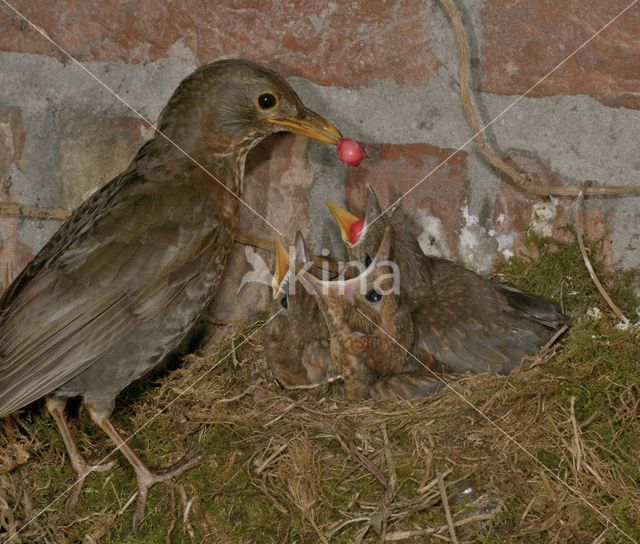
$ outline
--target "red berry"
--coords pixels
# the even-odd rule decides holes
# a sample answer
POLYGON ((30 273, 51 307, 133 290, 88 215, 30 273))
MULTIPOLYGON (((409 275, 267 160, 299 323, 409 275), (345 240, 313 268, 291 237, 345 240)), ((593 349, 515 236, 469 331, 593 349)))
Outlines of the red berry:
POLYGON ((337 150, 340 160, 344 163, 353 166, 357 166, 365 159, 365 152, 362 146, 357 141, 343 137, 338 143, 337 150))
POLYGON ((351 225, 349 232, 349 237, 350 243, 355 244, 360 238, 364 225, 364 220, 360 219, 351 225))

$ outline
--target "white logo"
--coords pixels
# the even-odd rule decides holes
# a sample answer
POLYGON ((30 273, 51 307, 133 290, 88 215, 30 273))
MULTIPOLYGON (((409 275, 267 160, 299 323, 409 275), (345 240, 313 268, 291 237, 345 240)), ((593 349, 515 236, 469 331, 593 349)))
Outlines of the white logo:
MULTIPOLYGON (((400 272, 397 265, 394 261, 387 260, 375 261, 370 265, 359 261, 351 261, 347 262, 335 261, 338 270, 337 274, 332 274, 329 269, 322 268, 321 277, 315 279, 323 281, 309 283, 311 274, 310 270, 314 265, 313 260, 301 265, 295 262, 294 258, 290 257, 287 275, 281 279, 289 294, 295 295, 296 284, 300 283, 307 292, 326 295, 346 295, 352 297, 356 292, 365 295, 373 289, 382 295, 399 294, 400 290, 400 272)), ((272 283, 273 273, 262 256, 252 246, 245 246, 245 257, 252 269, 244 274, 236 292, 236 296, 247 283, 255 283, 271 287, 272 283)), ((293 256, 295 252, 295 247, 289 247, 289 255, 293 256)))
POLYGON ((240 285, 236 292, 237 295, 246 283, 257 283, 271 287, 272 272, 262 256, 250 246, 245 246, 245 257, 247 261, 252 267, 252 269, 244 274, 241 280, 240 285))

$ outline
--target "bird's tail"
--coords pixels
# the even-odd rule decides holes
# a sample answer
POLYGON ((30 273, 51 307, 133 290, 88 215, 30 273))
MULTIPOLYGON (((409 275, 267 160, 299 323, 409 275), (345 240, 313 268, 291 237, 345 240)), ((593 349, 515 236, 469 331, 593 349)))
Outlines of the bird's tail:
POLYGON ((504 285, 499 285, 498 288, 505 297, 514 315, 534 321, 551 329, 555 329, 568 322, 569 318, 561 312, 560 307, 554 303, 544 298, 535 295, 529 294, 510 286, 504 285))

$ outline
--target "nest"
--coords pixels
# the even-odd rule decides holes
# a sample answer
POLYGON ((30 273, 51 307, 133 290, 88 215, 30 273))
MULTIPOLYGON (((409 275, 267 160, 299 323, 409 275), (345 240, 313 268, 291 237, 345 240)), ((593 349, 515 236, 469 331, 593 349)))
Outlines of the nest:
MULTIPOLYGON (((0 489, 3 537, 13 534, 31 517, 48 508, 15 536, 14 542, 422 542, 426 539, 473 541, 509 538, 526 542, 577 541, 602 535, 602 541, 625 541, 620 529, 636 539, 640 525, 639 461, 637 457, 640 394, 638 380, 625 379, 624 373, 638 377, 640 350, 636 333, 617 331, 603 320, 579 322, 564 347, 555 346, 507 378, 488 375, 464 376, 448 390, 417 402, 396 401, 382 403, 351 401, 336 394, 282 391, 270 377, 261 347, 259 325, 243 331, 209 357, 188 356, 188 364, 144 388, 129 389, 116 412, 118 426, 125 429, 140 429, 131 442, 152 464, 167 464, 189 449, 203 455, 202 464, 170 486, 156 486, 151 493, 147 515, 136 536, 131 534, 131 504, 135 487, 131 469, 122 461, 111 472, 90 475, 78 511, 64 513, 64 496, 46 507, 73 483, 73 473, 65 460, 64 449, 51 421, 37 410, 22 416, 17 424, 4 422, 0 489)), ((88 456, 101 456, 110 451, 110 443, 93 428, 85 413, 78 417, 80 446, 88 456)))
MULTIPOLYGON (((337 391, 283 391, 271 377, 264 357, 260 323, 222 339, 203 356, 191 355, 176 369, 133 385, 120 396, 114 415, 116 425, 133 438, 130 443, 152 467, 171 464, 188 450, 201 454, 203 463, 171 484, 154 486, 137 536, 131 530, 135 483, 132 469, 116 452, 114 469, 88 477, 80 504, 72 513, 65 512, 65 493, 75 478, 52 420, 37 406, 11 420, 3 420, 0 441, 0 538, 13 537, 11 543, 118 542, 324 543, 457 541, 484 542, 629 542, 640 539, 640 334, 636 326, 620 331, 614 318, 592 310, 601 300, 581 262, 578 246, 537 240, 538 261, 512 259, 500 275, 514 284, 562 302, 574 316, 574 324, 564 338, 509 376, 465 375, 449 388, 418 401, 350 401, 337 391)), ((75 419, 79 445, 85 456, 97 460, 112 452, 112 445, 81 409, 75 419)), ((629 316, 639 304, 633 288, 640 285, 640 273, 629 273, 608 285, 629 316)))

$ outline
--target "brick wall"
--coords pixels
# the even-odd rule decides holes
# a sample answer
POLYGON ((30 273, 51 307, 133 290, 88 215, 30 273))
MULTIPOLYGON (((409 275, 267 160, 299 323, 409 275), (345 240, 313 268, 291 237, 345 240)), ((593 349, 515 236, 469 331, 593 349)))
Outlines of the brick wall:
MULTIPOLYGON (((52 1, 13 0, 14 6, 152 122, 179 81, 199 65, 226 56, 241 56, 268 64, 288 76, 307 104, 334 120, 344 133, 366 142, 370 157, 358 170, 347 170, 325 146, 286 134, 262 143, 250 159, 247 201, 284 232, 309 231, 317 247, 339 244, 323 202, 327 196, 359 207, 362 182, 372 182, 385 202, 402 194, 468 140, 470 135, 457 95, 457 51, 449 21, 436 0, 255 2, 251 0, 208 3, 194 0, 168 3, 158 0, 52 1)), ((30 205, 71 209, 96 188, 123 169, 150 132, 141 120, 3 4, 0 8, 0 199, 30 205)), ((552 182, 573 184, 591 178, 602 184, 640 184, 640 71, 640 7, 635 5, 496 121, 486 132, 491 142, 518 165, 552 182)), ((469 144, 402 201, 402 207, 424 248, 488 273, 495 260, 528 251, 522 242, 528 231, 566 237, 561 227, 574 221, 571 199, 538 199, 522 193, 489 167, 469 144)), ((629 0, 559 2, 551 0, 458 0, 471 39, 477 107, 484 123, 493 119, 628 5, 629 0)), ((603 243, 610 266, 638 266, 640 199, 590 200, 587 204, 587 232, 603 243)), ((0 281, 15 275, 56 229, 59 222, 0 218, 0 281)), ((235 294, 247 265, 243 247, 237 247, 213 313, 226 322, 246 317, 246 303, 268 303, 268 288, 256 285, 244 286, 239 299, 235 294)), ((271 233, 245 209, 241 229, 269 239, 271 233)))

